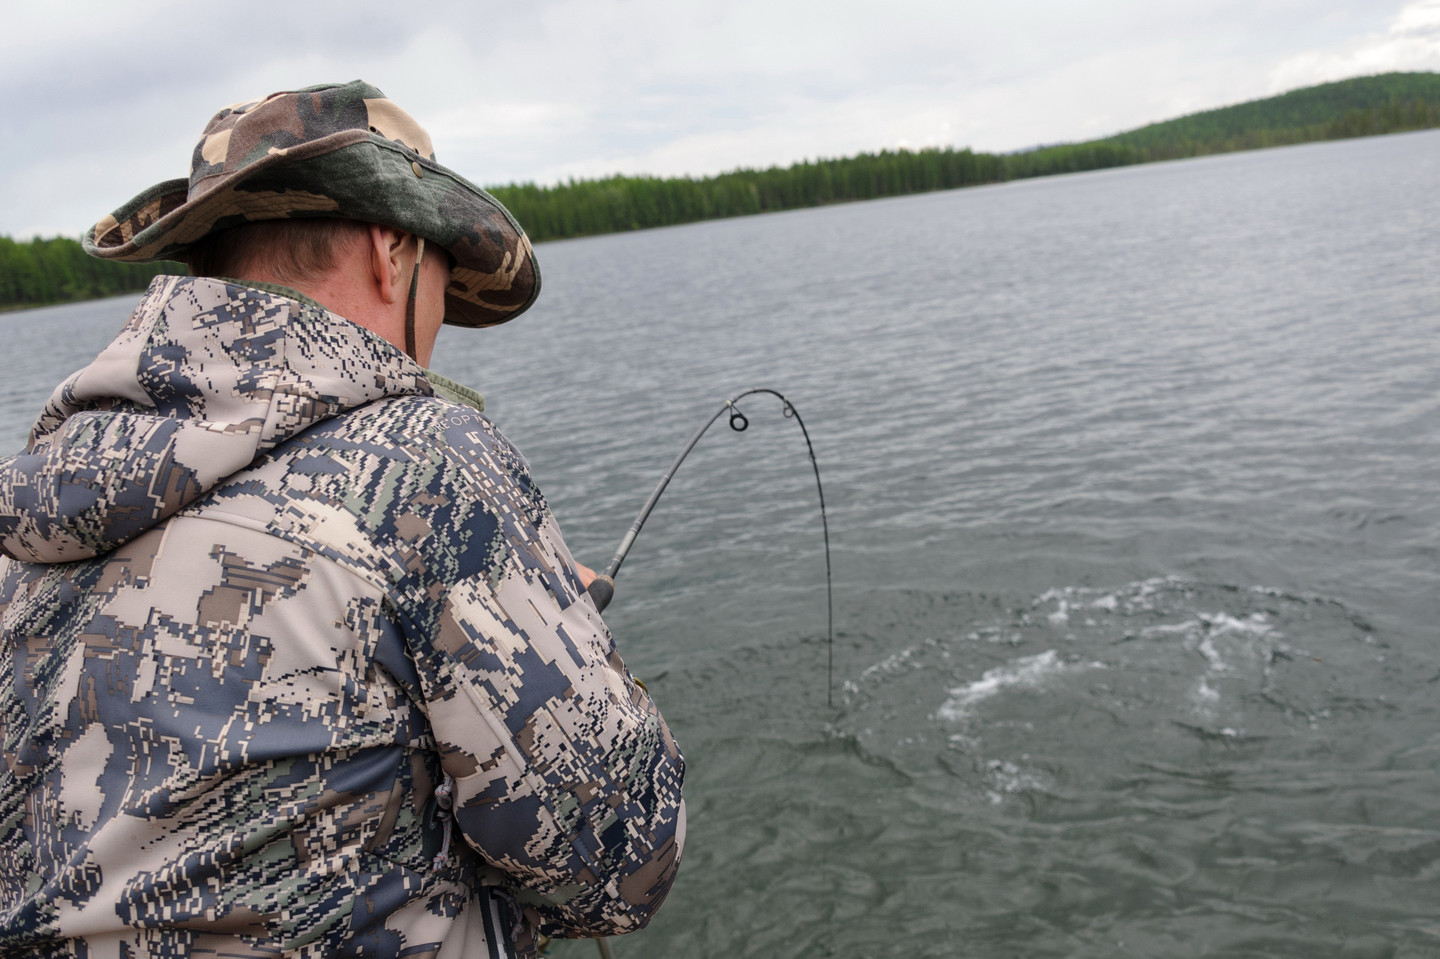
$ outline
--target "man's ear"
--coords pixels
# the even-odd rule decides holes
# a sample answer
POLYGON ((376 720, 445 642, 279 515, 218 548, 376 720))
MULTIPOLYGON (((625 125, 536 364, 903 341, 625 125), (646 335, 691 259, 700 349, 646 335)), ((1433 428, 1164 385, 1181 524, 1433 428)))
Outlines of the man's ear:
POLYGON ((380 298, 388 305, 408 297, 409 274, 403 253, 412 235, 391 227, 369 223, 368 228, 370 270, 380 298))

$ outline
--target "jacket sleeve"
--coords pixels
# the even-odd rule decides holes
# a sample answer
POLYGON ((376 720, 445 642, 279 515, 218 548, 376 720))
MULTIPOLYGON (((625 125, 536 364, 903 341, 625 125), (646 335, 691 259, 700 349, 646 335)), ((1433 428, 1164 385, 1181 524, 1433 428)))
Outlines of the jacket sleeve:
POLYGON ((454 819, 468 844, 513 879, 512 891, 521 905, 539 915, 543 931, 552 935, 613 935, 645 926, 673 883, 684 840, 683 759, 654 702, 631 678, 593 604, 581 595, 573 561, 517 453, 511 461, 491 450, 475 484, 485 493, 467 506, 450 554, 426 557, 449 573, 426 589, 424 608, 433 612, 412 629, 412 655, 420 672, 430 722, 444 769, 454 780, 454 819))

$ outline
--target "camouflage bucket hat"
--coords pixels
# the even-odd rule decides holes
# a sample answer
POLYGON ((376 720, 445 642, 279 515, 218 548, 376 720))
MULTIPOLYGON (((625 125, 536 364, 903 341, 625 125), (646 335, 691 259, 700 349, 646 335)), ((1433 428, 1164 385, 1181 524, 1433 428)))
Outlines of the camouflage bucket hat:
POLYGON ((287 218, 338 217, 396 227, 442 246, 455 260, 446 294, 446 323, 469 327, 493 326, 517 316, 532 304, 540 288, 540 273, 528 238, 504 206, 483 190, 436 162, 429 136, 417 122, 372 85, 356 82, 309 87, 227 107, 212 118, 193 154, 189 179, 162 181, 95 225, 82 241, 87 252, 100 258, 129 261, 184 260, 189 245, 212 233, 249 222, 287 218))

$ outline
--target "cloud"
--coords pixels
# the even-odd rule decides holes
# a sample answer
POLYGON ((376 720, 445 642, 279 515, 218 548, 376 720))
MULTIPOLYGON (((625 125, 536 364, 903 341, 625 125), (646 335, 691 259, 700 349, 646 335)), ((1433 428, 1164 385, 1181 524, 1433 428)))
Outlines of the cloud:
POLYGON ((1277 93, 1306 86, 1358 76, 1397 71, 1440 71, 1440 0, 1415 0, 1400 10, 1384 35, 1370 35, 1346 45, 1340 51, 1312 50, 1289 57, 1276 66, 1270 75, 1270 92, 1277 93))
POLYGON ((973 0, 590 0, 429 0, 417 16, 378 0, 249 0, 241 17, 229 8, 167 0, 50 0, 16 7, 0 51, 0 234, 79 233, 99 216, 159 180, 186 175, 191 150, 206 120, 222 104, 295 86, 363 78, 377 85, 430 129, 441 161, 481 185, 625 174, 700 175, 899 147, 952 146, 997 151, 1099 136, 1185 113, 1264 95, 1277 73, 1295 73, 1290 85, 1421 62, 1433 53, 1439 1, 1373 0, 1019 0, 1003 4, 973 0))

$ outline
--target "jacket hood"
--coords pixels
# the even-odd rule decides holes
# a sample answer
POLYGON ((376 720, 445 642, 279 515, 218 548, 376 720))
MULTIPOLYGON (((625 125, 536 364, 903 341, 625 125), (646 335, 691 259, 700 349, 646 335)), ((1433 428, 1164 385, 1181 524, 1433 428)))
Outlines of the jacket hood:
POLYGON ((382 338, 324 309, 274 293, 205 278, 157 277, 115 340, 90 364, 56 388, 31 432, 25 452, 0 462, 0 552, 25 562, 56 563, 90 558, 110 551, 184 508, 273 448, 322 421, 385 396, 433 394, 424 370, 382 338))

